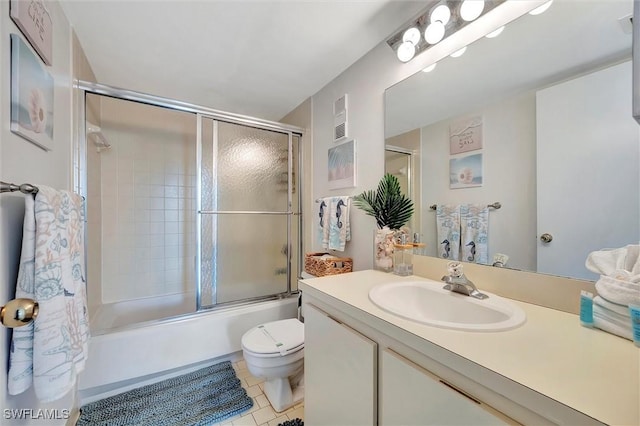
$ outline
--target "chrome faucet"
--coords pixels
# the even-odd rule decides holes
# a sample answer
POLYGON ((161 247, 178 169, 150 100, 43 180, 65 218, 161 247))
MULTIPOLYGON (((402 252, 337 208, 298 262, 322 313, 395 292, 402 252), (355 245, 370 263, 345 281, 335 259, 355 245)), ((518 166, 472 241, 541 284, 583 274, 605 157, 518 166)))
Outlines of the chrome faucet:
POLYGON ((443 276, 441 280, 447 284, 443 288, 443 289, 480 299, 485 299, 489 297, 485 294, 480 292, 476 287, 473 282, 468 279, 467 278, 462 271, 462 265, 458 262, 449 262, 448 267, 449 275, 443 276))

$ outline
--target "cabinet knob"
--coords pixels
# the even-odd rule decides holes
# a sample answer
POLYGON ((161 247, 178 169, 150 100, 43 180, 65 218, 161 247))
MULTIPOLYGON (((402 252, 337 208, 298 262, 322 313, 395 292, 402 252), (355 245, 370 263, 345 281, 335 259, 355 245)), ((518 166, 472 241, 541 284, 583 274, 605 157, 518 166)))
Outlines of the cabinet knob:
POLYGON ((544 243, 549 243, 553 240, 553 236, 551 234, 547 233, 543 233, 540 237, 540 240, 544 243))

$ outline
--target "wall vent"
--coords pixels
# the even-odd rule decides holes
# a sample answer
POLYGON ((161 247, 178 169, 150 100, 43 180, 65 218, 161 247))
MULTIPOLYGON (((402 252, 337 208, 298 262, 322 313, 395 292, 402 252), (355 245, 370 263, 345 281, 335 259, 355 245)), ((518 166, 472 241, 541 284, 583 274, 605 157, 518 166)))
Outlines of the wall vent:
POLYGON ((334 142, 339 141, 345 139, 348 135, 347 105, 347 95, 345 94, 334 102, 334 142))

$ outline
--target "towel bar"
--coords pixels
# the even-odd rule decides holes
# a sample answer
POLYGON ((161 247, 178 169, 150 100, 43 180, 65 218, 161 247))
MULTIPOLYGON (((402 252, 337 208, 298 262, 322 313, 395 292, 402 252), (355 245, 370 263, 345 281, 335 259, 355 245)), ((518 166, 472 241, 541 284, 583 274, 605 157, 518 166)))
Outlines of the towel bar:
POLYGON ((11 192, 15 192, 19 191, 25 194, 34 194, 39 191, 38 187, 27 183, 21 185, 17 185, 10 183, 0 181, 0 193, 11 192))
MULTIPOLYGON (((490 208, 496 209, 496 210, 501 208, 501 203, 499 202, 495 202, 491 204, 486 205, 490 208)), ((430 209, 435 211, 437 209, 437 205, 435 204, 434 204, 429 207, 430 209)))

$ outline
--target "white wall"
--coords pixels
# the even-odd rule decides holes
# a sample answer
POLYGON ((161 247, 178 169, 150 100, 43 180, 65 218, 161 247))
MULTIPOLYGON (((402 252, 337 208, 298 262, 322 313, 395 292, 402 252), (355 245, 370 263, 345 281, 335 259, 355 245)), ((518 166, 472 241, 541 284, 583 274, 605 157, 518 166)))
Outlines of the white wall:
MULTIPOLYGON (((313 107, 312 129, 314 166, 313 177, 313 199, 333 195, 356 195, 366 190, 376 188, 384 170, 384 93, 385 89, 479 38, 527 12, 544 1, 517 1, 500 5, 500 15, 489 13, 405 64, 400 63, 388 45, 383 41, 312 97, 313 107), (349 97, 348 119, 349 123, 348 136, 356 139, 357 161, 357 187, 339 190, 328 190, 327 151, 333 144, 333 102, 346 93, 349 97)), ((352 240, 343 254, 353 258, 355 270, 372 268, 374 219, 354 208, 351 214, 351 226, 352 240)), ((311 217, 315 217, 317 205, 306 206, 311 209, 311 217)), ((313 250, 320 250, 320 244, 314 237, 313 250)))
MULTIPOLYGON (((2 124, 0 131, 0 180, 16 183, 44 184, 61 189, 72 189, 72 85, 72 31, 58 3, 45 1, 53 22, 53 65, 47 69, 54 79, 54 136, 53 151, 47 152, 10 131, 10 33, 21 34, 9 16, 9 3, 3 0, 0 4, 0 117, 2 124)), ((2 247, 0 258, 0 305, 14 297, 20 253, 24 207, 23 195, 3 194, 0 198, 0 239, 2 247)), ((6 392, 6 368, 9 350, 10 329, 2 328, 0 342, 3 368, 0 368, 0 407, 5 408, 23 408, 36 410, 40 408, 69 409, 74 405, 74 392, 53 403, 41 404, 36 400, 32 388, 19 396, 9 396, 6 392)), ((33 424, 34 420, 27 419, 19 421, 4 418, 3 411, 1 424, 33 424)), ((51 421, 37 420, 37 424, 65 424, 64 420, 51 421)))

